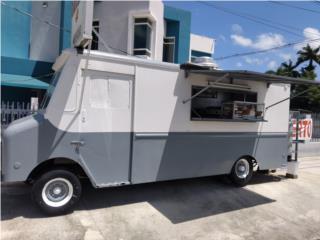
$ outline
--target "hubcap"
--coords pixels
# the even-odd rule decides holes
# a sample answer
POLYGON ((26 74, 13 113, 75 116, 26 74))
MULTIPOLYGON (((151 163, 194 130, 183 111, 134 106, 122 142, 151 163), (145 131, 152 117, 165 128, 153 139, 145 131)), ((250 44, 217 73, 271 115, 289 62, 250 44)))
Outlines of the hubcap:
POLYGON ((250 167, 249 162, 245 159, 242 159, 238 160, 235 166, 235 172, 238 178, 243 179, 247 177, 249 173, 250 169, 250 167))
POLYGON ((73 195, 73 187, 70 181, 64 178, 55 178, 46 183, 42 191, 42 198, 44 202, 48 205, 52 207, 60 207, 68 203, 72 197, 73 195))
POLYGON ((57 195, 59 195, 62 191, 63 190, 59 187, 55 187, 57 188, 54 188, 53 193, 57 195))

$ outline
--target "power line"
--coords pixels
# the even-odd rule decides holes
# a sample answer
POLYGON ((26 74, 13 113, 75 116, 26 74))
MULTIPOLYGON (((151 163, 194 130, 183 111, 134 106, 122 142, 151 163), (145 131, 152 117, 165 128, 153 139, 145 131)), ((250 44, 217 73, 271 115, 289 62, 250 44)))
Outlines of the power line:
MULTIPOLYGON (((58 25, 34 16, 31 14, 27 12, 15 7, 8 4, 3 1, 1 1, 1 4, 14 10, 21 14, 23 14, 31 18, 33 18, 38 21, 46 24, 50 26, 66 32, 69 33, 71 33, 71 30, 63 28, 58 25)), ((138 57, 127 52, 117 48, 111 47, 113 46, 108 45, 109 48, 115 50, 116 50, 130 56, 136 57, 138 57)), ((99 41, 94 41, 94 40, 92 41, 97 42, 99 41)))
MULTIPOLYGON (((289 29, 300 32, 298 33, 301 33, 303 30, 298 28, 294 26, 289 25, 277 22, 274 21, 269 19, 257 16, 252 14, 241 12, 236 12, 226 8, 224 8, 220 6, 215 5, 214 7, 211 2, 211 4, 204 2, 201 3, 207 4, 206 5, 225 12, 247 19, 256 23, 262 24, 260 20, 266 23, 266 24, 263 23, 264 26, 265 25, 267 24, 267 26, 271 27, 272 24, 274 28, 280 29, 279 28, 278 25, 279 25, 285 28, 282 28, 279 30, 284 31, 285 31, 295 35, 302 36, 301 34, 296 33, 289 30, 287 29, 289 29), (258 21, 257 21, 254 19, 258 19, 258 21), (273 24, 277 24, 275 25, 274 26, 273 24), (251 19, 248 18, 253 18, 251 19), (272 23, 270 24, 267 23, 272 23)), ((320 34, 315 33, 310 31, 304 30, 305 31, 308 33, 309 33, 316 36, 320 36, 320 34)))
POLYGON ((226 56, 225 56, 214 58, 214 60, 219 61, 219 60, 223 60, 236 57, 239 57, 251 55, 268 52, 271 51, 280 49, 288 47, 302 44, 307 43, 315 42, 316 41, 320 41, 320 38, 314 38, 316 39, 312 39, 299 42, 290 43, 278 46, 275 47, 262 50, 253 51, 249 52, 239 53, 226 56))
POLYGON ((205 5, 230 14, 246 19, 250 21, 276 29, 281 31, 286 32, 293 35, 301 37, 301 34, 298 34, 289 30, 276 26, 278 25, 271 24, 265 21, 257 20, 256 17, 251 17, 246 14, 241 13, 237 12, 231 10, 217 5, 211 2, 210 3, 202 1, 197 1, 200 3, 205 5))
POLYGON ((275 1, 270 1, 271 3, 280 5, 288 7, 297 9, 313 13, 318 14, 320 14, 320 11, 318 11, 311 9, 306 8, 297 6, 296 5, 292 5, 288 3, 275 1))
MULTIPOLYGON (((274 21, 248 14, 241 13, 229 10, 229 9, 218 6, 217 5, 212 3, 210 4, 206 2, 200 1, 198 2, 214 8, 230 14, 238 16, 249 20, 258 23, 272 27, 271 25, 267 23, 262 23, 261 21, 257 21, 253 18, 261 19, 262 21, 273 22, 279 25, 281 25, 285 27, 295 29, 301 31, 301 30, 295 27, 283 24, 281 24, 274 22, 274 21)), ((267 49, 260 50, 241 53, 238 53, 226 56, 218 57, 214 59, 216 60, 223 60, 235 57, 238 57, 263 53, 288 47, 292 46, 311 42, 318 41, 320 40, 320 38, 314 38, 316 39, 305 40, 286 44, 267 49)), ((284 30, 284 31, 288 32, 288 30, 276 27, 278 29, 284 30)), ((311 33, 314 35, 320 36, 319 34, 311 33)), ((294 34, 297 35, 297 34, 290 31, 289 32, 294 34)))
MULTIPOLYGON (((289 25, 277 22, 274 21, 266 18, 261 17, 251 14, 247 13, 239 12, 232 11, 226 8, 223 9, 225 10, 222 10, 223 7, 219 6, 214 6, 212 5, 213 3, 210 4, 205 2, 201 2, 208 6, 212 7, 225 12, 247 19, 256 23, 257 23, 269 26, 270 28, 272 24, 275 29, 276 27, 278 30, 285 31, 298 36, 304 36, 286 29, 290 29, 299 32, 300 34, 303 30, 296 27, 289 25), (278 25, 285 27, 280 29, 278 25), (266 24, 259 22, 261 21, 260 20, 266 23, 266 24), (254 19, 258 19, 259 21, 255 21, 254 19), (276 26, 275 28, 274 25, 273 24, 276 24, 276 26), (221 8, 222 9, 220 9, 217 8, 221 8), (270 23, 272 23, 271 24, 267 24, 270 23), (251 18, 253 19, 248 19, 251 18)), ((320 34, 306 30, 304 30, 306 32, 311 34, 315 36, 320 36, 320 34)))
MULTIPOLYGON (((226 56, 215 58, 215 60, 222 60, 234 57, 237 57, 251 55, 255 54, 262 53, 274 50, 291 46, 320 40, 320 38, 315 39, 293 43, 290 43, 272 48, 267 49, 263 50, 249 52, 243 53, 239 53, 227 56, 226 56)), ((33 15, 26 12, 15 7, 9 5, 2 1, 1 4, 15 10, 20 13, 26 15, 39 21, 49 25, 58 29, 66 32, 71 33, 71 31, 67 29, 61 27, 48 21, 42 19, 34 16, 33 15)), ((131 56, 138 57, 120 49, 112 47, 113 46, 108 45, 109 48, 119 51, 123 53, 131 56)), ((232 13, 228 10, 224 10, 220 9, 223 11, 249 19, 252 21, 256 21, 252 19, 242 15, 243 14, 232 13)), ((200 3, 205 4, 209 6, 214 7, 214 6, 205 2, 200 1, 200 3)), ((267 24, 261 23, 262 24, 266 25, 267 24)), ((215 7, 218 8, 222 8, 220 7, 215 7)), ((98 41, 92 40, 96 42, 98 41)), ((100 37, 101 39, 101 36, 97 36, 100 37)))
POLYGON ((10 5, 9 5, 3 1, 1 1, 1 4, 14 10, 20 13, 28 16, 40 22, 42 22, 48 25, 56 28, 60 30, 67 31, 65 32, 71 33, 71 31, 67 29, 63 28, 56 24, 50 22, 46 20, 44 20, 35 16, 34 16, 31 14, 25 11, 10 5))
POLYGON ((249 16, 260 19, 264 21, 265 21, 277 24, 290 29, 295 30, 299 32, 305 31, 306 32, 313 35, 320 37, 320 34, 306 30, 303 30, 293 26, 277 22, 274 21, 269 19, 264 18, 254 15, 246 13, 249 16))
MULTIPOLYGON (((237 12, 233 11, 233 13, 231 13, 232 11, 226 8, 225 7, 223 11, 222 8, 224 7, 218 6, 214 6, 212 5, 213 3, 210 4, 206 2, 198 1, 201 3, 207 4, 206 5, 225 12, 235 15, 239 17, 242 17, 251 21, 254 21, 255 23, 262 24, 261 22, 255 21, 254 20, 254 19, 258 19, 265 22, 269 26, 268 22, 271 23, 282 26, 282 27, 294 30, 300 32, 304 31, 312 35, 316 36, 320 36, 320 34, 306 30, 303 30, 299 28, 289 25, 277 22, 274 21, 269 19, 257 16, 252 14, 241 12, 237 12), (248 17, 251 18, 253 19, 248 19, 248 17), (217 9, 220 8, 222 9, 217 9)), ((289 31, 292 34, 302 36, 302 35, 297 33, 291 32, 292 31, 285 29, 281 29, 284 30, 287 32, 289 31)), ((277 26, 275 27, 278 29, 279 29, 277 26)), ((320 1, 317 2, 320 4, 320 1)))

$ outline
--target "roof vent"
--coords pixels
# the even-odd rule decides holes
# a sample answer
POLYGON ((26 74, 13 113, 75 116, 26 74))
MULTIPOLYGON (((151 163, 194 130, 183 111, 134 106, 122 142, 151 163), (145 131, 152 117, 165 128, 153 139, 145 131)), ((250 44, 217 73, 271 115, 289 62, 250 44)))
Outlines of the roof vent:
POLYGON ((218 69, 218 65, 215 63, 211 57, 204 56, 202 57, 196 57, 192 58, 192 61, 191 62, 196 65, 205 67, 209 67, 214 69, 218 69))

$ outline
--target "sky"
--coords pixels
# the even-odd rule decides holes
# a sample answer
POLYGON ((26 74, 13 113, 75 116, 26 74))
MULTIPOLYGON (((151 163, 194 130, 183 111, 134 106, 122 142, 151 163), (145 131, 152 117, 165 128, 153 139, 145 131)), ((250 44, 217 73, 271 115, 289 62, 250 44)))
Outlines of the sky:
MULTIPOLYGON (((299 42, 316 38, 320 38, 320 1, 300 2, 295 1, 287 2, 261 2, 254 1, 248 2, 206 2, 206 3, 195 1, 165 1, 165 5, 174 7, 190 11, 192 15, 191 26, 191 32, 197 34, 210 37, 216 39, 214 58, 227 56, 239 53, 263 50, 294 42, 299 42), (226 11, 218 10, 216 7, 221 8, 226 11), (247 18, 253 19, 254 21, 248 20, 247 18), (228 13, 224 11, 232 12, 233 14, 228 13), (260 23, 262 22, 267 23, 267 25, 260 23)), ((220 68, 227 70, 236 69, 264 72, 268 70, 275 70, 281 63, 290 59, 296 61, 297 56, 296 52, 307 44, 306 43, 285 48, 269 52, 239 57, 235 57, 223 60, 216 60, 220 68)), ((320 40, 311 42, 313 47, 320 45, 320 40)), ((320 79, 320 67, 317 67, 317 79, 320 79)))

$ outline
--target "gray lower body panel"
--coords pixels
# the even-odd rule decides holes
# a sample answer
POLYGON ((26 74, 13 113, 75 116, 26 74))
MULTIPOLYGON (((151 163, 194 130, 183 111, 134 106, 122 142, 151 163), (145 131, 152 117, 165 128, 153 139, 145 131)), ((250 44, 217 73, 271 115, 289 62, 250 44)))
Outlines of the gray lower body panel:
POLYGON ((288 142, 287 133, 258 134, 256 133, 205 133, 193 132, 183 133, 172 132, 168 133, 154 133, 136 134, 133 144, 132 183, 138 183, 149 182, 166 180, 224 174, 230 173, 233 165, 236 160, 243 156, 250 155, 257 159, 260 169, 271 169, 278 168, 286 162, 288 142))
POLYGON ((117 185, 129 182, 130 175, 131 143, 131 132, 116 132, 106 133, 101 132, 83 133, 79 133, 62 131, 58 129, 40 115, 36 115, 15 122, 7 128, 4 135, 3 176, 4 181, 25 181, 34 168, 40 164, 48 160, 60 158, 65 158, 73 161, 79 164, 87 174, 94 186, 102 186, 117 185), (82 142, 84 145, 78 146, 71 143, 75 141, 82 142))
POLYGON ((249 155, 255 157, 261 169, 268 169, 277 168, 286 162, 286 156, 288 144, 287 133, 210 133, 190 132, 150 133, 136 133, 132 138, 132 133, 128 132, 90 133, 76 133, 64 132, 56 128, 41 116, 36 115, 17 122, 9 126, 4 135, 3 173, 5 181, 25 181, 33 169, 46 160, 60 158, 67 158, 80 164, 91 180, 94 186, 102 187, 127 183, 139 183, 184 178, 188 178, 229 173, 235 161, 242 156, 249 155), (77 147, 70 143, 74 141, 82 141, 84 145, 77 147))

